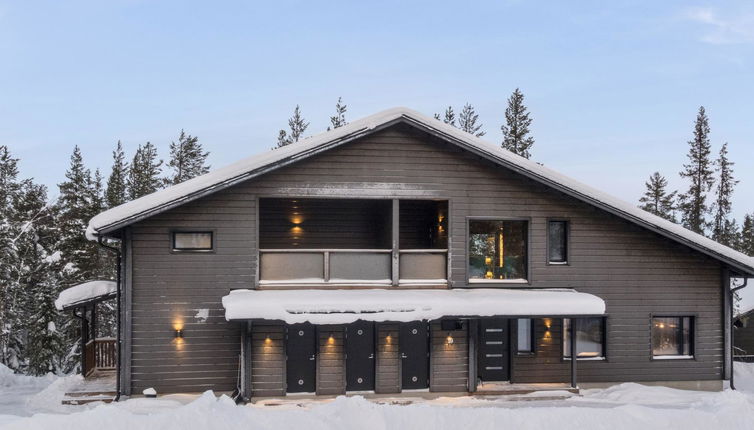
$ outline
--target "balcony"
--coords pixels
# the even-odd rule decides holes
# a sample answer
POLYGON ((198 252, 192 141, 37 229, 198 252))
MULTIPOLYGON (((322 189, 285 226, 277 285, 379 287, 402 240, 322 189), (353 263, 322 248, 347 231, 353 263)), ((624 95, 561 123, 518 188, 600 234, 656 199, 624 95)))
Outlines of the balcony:
POLYGON ((447 287, 448 263, 446 223, 447 202, 424 200, 260 199, 260 226, 259 275, 258 286, 263 288, 316 287, 367 287, 376 288, 399 287, 447 287))

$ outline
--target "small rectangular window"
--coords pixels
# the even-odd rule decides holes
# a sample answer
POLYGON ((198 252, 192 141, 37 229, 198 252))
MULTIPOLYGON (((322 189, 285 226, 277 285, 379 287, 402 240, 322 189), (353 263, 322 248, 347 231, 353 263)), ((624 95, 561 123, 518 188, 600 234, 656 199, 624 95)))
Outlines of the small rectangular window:
POLYGON ((173 232, 173 244, 172 249, 175 251, 210 251, 214 249, 213 236, 213 232, 173 232))
POLYGON ((517 319, 517 353, 529 353, 533 352, 533 333, 532 320, 527 318, 517 319))
POLYGON ((548 221, 548 262, 551 264, 566 264, 568 260, 568 221, 548 221))
POLYGON ((527 242, 528 222, 516 220, 470 220, 469 224, 468 277, 473 282, 527 281, 527 242))
MULTIPOLYGON (((576 319, 576 341, 577 355, 578 359, 603 358, 605 349, 604 345, 605 339, 604 318, 600 317, 593 317, 589 318, 582 318, 576 319)), ((570 328, 571 319, 563 319, 563 356, 567 358, 571 357, 570 328)))
POLYGON ((689 358, 693 357, 693 317, 652 317, 652 352, 654 358, 689 358))

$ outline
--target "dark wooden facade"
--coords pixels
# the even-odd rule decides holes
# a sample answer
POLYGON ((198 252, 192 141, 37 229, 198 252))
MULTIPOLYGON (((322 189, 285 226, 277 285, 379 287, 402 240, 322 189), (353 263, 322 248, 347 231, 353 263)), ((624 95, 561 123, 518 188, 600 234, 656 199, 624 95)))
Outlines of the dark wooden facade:
MULTIPOLYGON (((376 133, 146 219, 126 228, 124 315, 123 386, 126 393, 154 387, 160 392, 233 391, 240 364, 242 325, 225 321, 220 299, 234 288, 256 288, 260 227, 258 201, 264 198, 324 198, 434 200, 447 201, 450 288, 493 287, 573 288, 602 297, 607 303, 606 360, 578 362, 580 382, 667 381, 721 381, 724 377, 723 267, 720 263, 686 247, 404 125, 399 125, 376 133), (467 283, 467 224, 469 217, 518 218, 529 220, 528 283, 516 286, 467 283), (652 360, 650 345, 650 315, 683 313, 696 317, 694 360, 652 360), (570 220, 569 265, 548 265, 546 254, 546 224, 552 218, 570 220), (216 250, 208 253, 176 253, 171 250, 169 233, 175 229, 211 229, 216 235, 216 250), (173 338, 176 325, 185 330, 183 339, 173 338)), ((536 320, 535 354, 512 357, 511 382, 567 382, 570 364, 562 360, 561 321, 554 320, 546 337, 543 320, 536 320)), ((262 336, 282 341, 283 325, 253 326, 251 340, 251 391, 257 395, 280 395, 284 393, 284 349, 264 349, 262 336)), ((466 391, 470 362, 466 327, 455 334, 454 351, 446 351, 441 331, 431 330, 431 390, 435 391, 466 391)), ((342 327, 327 328, 336 339, 330 351, 318 363, 317 393, 343 393, 342 354, 342 327)), ((376 391, 393 392, 399 385, 400 364, 393 346, 378 342, 376 391)), ((387 325, 379 325, 378 334, 393 330, 387 325)))

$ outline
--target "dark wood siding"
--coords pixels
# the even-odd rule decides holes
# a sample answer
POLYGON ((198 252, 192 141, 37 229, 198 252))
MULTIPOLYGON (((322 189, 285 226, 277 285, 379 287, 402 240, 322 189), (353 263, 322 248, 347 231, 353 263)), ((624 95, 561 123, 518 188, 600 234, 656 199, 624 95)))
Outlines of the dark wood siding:
POLYGON ((399 347, 399 338, 400 328, 398 323, 383 323, 377 325, 376 352, 376 368, 375 391, 378 393, 397 393, 401 391, 401 361, 399 347))
MULTIPOLYGON (((530 219, 529 287, 572 288, 602 297, 607 302, 607 361, 579 363, 579 379, 584 382, 619 381, 711 380, 722 378, 723 349, 721 264, 685 247, 442 142, 396 126, 215 194, 138 223, 133 227, 132 384, 137 390, 154 385, 160 392, 234 389, 239 347, 237 327, 224 321, 220 298, 232 288, 253 288, 256 271, 256 197, 319 197, 436 199, 449 201, 449 239, 451 280, 456 288, 466 286, 466 217, 509 217, 530 219), (696 360, 651 361, 649 319, 652 314, 688 313, 696 316, 696 360), (215 228, 218 250, 210 254, 173 254, 168 247, 170 228, 215 228), (570 220, 570 250, 568 266, 547 265, 546 230, 548 217, 570 220), (186 323, 184 350, 179 352, 172 342, 172 322, 181 317, 186 323), (201 324, 195 317, 199 309, 209 309, 209 319, 201 324)), ((515 359, 513 380, 550 382, 552 370, 527 365, 527 360, 543 360, 549 357, 544 353, 515 359)))
POLYGON ((734 331, 734 344, 737 349, 735 354, 738 356, 745 356, 750 361, 754 359, 754 319, 752 316, 748 316, 741 319, 741 327, 736 327, 734 331))
POLYGON ((430 363, 430 391, 437 392, 468 392, 468 372, 469 352, 467 331, 469 322, 464 322, 462 330, 442 331, 440 323, 431 323, 430 328, 430 352, 431 356, 430 363), (447 341, 448 335, 453 338, 452 344, 447 341))
POLYGON ((340 325, 324 325, 318 327, 318 331, 319 349, 317 355, 317 367, 316 390, 317 394, 341 394, 345 393, 346 384, 345 377, 345 364, 344 341, 345 327, 340 325))
POLYGON ((251 396, 275 396, 284 395, 286 391, 285 382, 286 369, 285 328, 282 324, 270 324, 256 323, 252 325, 251 348, 251 396))

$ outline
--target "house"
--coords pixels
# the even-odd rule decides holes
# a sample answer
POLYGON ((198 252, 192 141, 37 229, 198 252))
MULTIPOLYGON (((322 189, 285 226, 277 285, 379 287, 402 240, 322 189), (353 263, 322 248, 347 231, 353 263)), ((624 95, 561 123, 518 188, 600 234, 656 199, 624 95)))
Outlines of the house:
POLYGON ((745 289, 738 293, 738 300, 734 309, 733 341, 734 349, 734 359, 740 361, 750 362, 754 361, 754 289, 745 289))
POLYGON ((349 393, 494 393, 514 389, 600 387, 627 381, 694 389, 719 390, 732 375, 730 278, 754 276, 753 259, 617 199, 415 111, 398 107, 234 164, 104 212, 91 220, 86 234, 92 240, 120 239, 120 280, 119 391, 126 396, 153 386, 160 393, 238 390, 244 399, 307 393, 326 395, 349 393))

